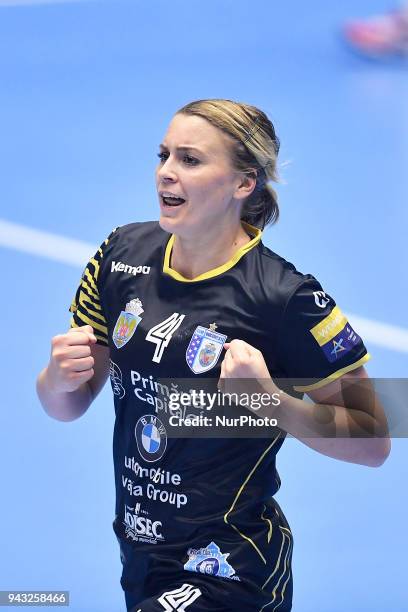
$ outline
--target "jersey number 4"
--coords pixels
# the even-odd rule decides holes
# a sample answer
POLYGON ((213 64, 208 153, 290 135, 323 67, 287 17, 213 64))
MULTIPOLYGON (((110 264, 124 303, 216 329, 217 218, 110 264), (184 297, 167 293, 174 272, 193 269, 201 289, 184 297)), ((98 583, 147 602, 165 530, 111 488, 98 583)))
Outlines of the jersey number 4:
POLYGON ((149 330, 146 336, 146 340, 155 344, 156 346, 152 361, 160 363, 164 350, 168 345, 174 333, 181 324, 185 316, 178 313, 173 313, 172 315, 149 330))

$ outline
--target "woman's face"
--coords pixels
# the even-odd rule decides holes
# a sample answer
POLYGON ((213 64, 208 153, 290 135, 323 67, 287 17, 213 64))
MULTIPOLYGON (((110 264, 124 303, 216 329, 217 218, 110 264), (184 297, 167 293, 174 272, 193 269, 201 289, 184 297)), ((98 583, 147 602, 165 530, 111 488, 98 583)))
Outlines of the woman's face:
POLYGON ((160 204, 160 225, 165 231, 188 236, 204 229, 217 229, 221 219, 238 220, 242 199, 248 195, 248 188, 238 188, 242 183, 242 177, 232 168, 227 143, 223 133, 201 117, 176 114, 170 124, 160 149, 160 160, 156 170, 156 183, 160 204), (167 192, 184 199, 184 203, 167 202, 163 199, 162 192, 167 192))

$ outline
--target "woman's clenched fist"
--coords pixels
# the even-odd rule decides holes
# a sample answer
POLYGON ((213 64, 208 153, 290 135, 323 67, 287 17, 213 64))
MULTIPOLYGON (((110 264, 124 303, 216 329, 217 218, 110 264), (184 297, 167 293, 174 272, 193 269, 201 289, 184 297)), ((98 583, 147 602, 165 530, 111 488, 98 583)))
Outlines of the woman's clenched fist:
POLYGON ((51 345, 51 355, 49 364, 47 370, 47 378, 52 391, 59 393, 62 392, 71 392, 77 389, 84 383, 90 380, 94 374, 94 359, 91 352, 91 347, 97 341, 92 328, 89 324, 84 326, 70 329, 66 334, 58 335, 52 338, 51 345))
POLYGON ((223 393, 251 394, 260 392, 275 393, 279 391, 272 379, 261 351, 244 341, 239 339, 234 339, 230 342, 223 345, 226 350, 221 366, 221 373, 217 388, 223 393))

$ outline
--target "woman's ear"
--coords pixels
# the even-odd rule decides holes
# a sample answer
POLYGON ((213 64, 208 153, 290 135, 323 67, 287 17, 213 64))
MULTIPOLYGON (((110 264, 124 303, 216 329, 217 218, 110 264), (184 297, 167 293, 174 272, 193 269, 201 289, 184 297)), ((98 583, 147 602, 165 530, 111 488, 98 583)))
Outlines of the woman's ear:
POLYGON ((235 197, 237 199, 242 199, 246 198, 253 192, 256 187, 257 179, 257 169, 252 168, 244 172, 240 173, 240 182, 236 190, 235 197))

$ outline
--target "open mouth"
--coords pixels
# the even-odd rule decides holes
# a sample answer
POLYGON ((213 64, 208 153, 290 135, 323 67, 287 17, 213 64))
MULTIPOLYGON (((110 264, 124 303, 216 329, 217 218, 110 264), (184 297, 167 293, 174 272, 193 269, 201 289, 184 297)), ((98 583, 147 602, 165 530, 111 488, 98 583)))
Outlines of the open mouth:
POLYGON ((182 198, 174 197, 168 197, 160 196, 161 198, 162 203, 166 206, 172 207, 176 207, 181 205, 186 201, 182 198))

